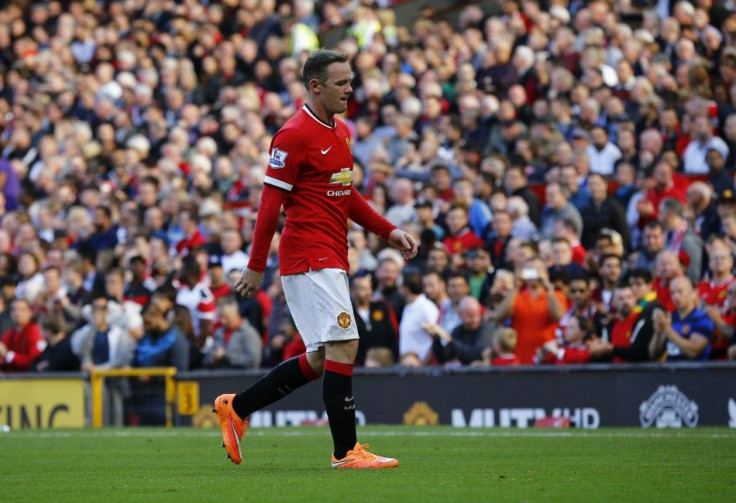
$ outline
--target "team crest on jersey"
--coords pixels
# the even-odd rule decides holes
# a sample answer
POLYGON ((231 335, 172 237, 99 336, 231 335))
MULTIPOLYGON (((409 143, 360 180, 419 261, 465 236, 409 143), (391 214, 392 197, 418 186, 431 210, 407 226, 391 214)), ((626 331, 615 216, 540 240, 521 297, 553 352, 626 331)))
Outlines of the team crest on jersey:
POLYGON ((684 324, 682 327, 682 335, 684 336, 689 334, 691 328, 689 324, 684 324))
POLYGON ((352 150, 351 141, 349 137, 345 137, 345 140, 348 147, 349 148, 352 150))
POLYGON ((351 316, 346 312, 341 312, 337 317, 337 321, 339 326, 343 329, 347 329, 350 326, 351 322, 351 316))
POLYGON ((277 169, 284 168, 286 159, 289 154, 285 151, 283 151, 277 148, 273 148, 269 161, 268 165, 272 168, 277 169))
POLYGON ((381 311, 375 311, 372 316, 373 320, 374 321, 379 322, 383 320, 384 316, 383 312, 381 311))

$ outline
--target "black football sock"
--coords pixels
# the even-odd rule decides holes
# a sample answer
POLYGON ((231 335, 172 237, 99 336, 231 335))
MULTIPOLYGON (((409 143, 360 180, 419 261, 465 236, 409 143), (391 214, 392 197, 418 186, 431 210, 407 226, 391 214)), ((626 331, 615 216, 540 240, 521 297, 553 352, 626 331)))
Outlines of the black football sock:
POLYGON ((266 406, 279 400, 293 391, 318 377, 307 361, 306 353, 285 361, 274 368, 251 386, 234 397, 232 405, 234 410, 239 417, 244 418, 266 406))
POLYGON ((329 424, 334 444, 334 454, 337 460, 345 457, 347 451, 353 449, 357 441, 355 414, 355 403, 352 393, 352 383, 353 365, 326 360, 324 366, 323 389, 323 397, 329 420, 329 424))

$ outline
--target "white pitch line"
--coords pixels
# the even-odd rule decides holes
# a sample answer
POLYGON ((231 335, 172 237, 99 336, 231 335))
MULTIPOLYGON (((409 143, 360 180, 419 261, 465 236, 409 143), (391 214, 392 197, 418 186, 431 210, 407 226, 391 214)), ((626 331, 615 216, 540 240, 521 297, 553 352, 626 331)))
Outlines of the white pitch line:
MULTIPOLYGON (((725 433, 700 433, 688 429, 686 433, 673 430, 652 430, 608 432, 604 430, 541 430, 537 429, 503 430, 490 429, 485 431, 473 430, 469 431, 465 430, 420 431, 412 430, 408 431, 394 430, 373 431, 369 429, 365 432, 367 437, 439 437, 504 438, 674 438, 717 439, 736 439, 736 431, 725 433)), ((76 438, 84 436, 107 438, 164 438, 187 437, 220 437, 220 431, 188 428, 180 428, 169 430, 140 430, 132 429, 112 431, 103 430, 53 431, 24 430, 8 433, 9 437, 44 438, 76 438)), ((328 436, 328 429, 304 427, 299 429, 257 428, 249 430, 248 436, 273 437, 328 436)))

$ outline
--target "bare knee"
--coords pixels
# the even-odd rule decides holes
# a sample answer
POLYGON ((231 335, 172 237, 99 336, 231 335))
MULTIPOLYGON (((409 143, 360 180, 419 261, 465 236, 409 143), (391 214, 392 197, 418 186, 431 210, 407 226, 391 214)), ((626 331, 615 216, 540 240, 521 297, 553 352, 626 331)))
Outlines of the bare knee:
POLYGON ((317 351, 307 352, 306 355, 307 361, 316 375, 321 376, 323 372, 325 357, 325 351, 324 347, 320 347, 317 351))
POLYGON ((351 339, 353 340, 341 341, 335 341, 326 343, 326 358, 332 361, 349 364, 353 364, 357 353, 359 341, 358 339, 351 339))

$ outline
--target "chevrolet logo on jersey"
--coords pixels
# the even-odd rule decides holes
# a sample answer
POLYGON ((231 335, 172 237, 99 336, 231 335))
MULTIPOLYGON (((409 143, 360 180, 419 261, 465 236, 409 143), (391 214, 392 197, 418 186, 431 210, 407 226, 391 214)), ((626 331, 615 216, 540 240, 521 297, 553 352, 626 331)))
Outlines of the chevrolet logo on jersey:
POLYGON ((352 171, 348 168, 342 168, 340 172, 336 173, 333 173, 330 180, 329 184, 341 184, 344 186, 351 186, 353 177, 352 171))

